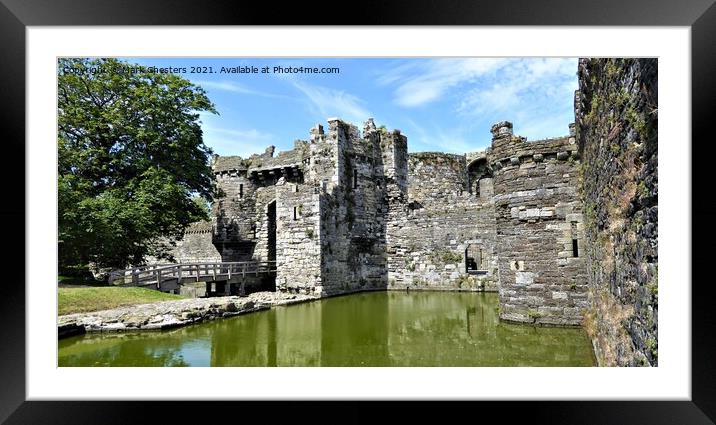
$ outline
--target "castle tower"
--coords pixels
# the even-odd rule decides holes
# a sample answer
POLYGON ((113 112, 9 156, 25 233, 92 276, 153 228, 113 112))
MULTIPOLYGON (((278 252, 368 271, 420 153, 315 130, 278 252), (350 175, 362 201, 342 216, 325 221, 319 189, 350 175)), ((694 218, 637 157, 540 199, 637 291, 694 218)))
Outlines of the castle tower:
POLYGON ((531 142, 513 134, 511 123, 505 121, 493 125, 491 162, 494 172, 494 192, 497 238, 497 247, 500 284, 499 293, 501 309, 500 317, 504 320, 549 325, 580 325, 587 303, 586 271, 582 250, 584 246, 582 209, 577 190, 578 180, 577 175, 579 160, 576 144, 570 143, 570 136, 531 142))
POLYGON ((221 254, 222 261, 247 261, 251 259, 256 241, 254 218, 254 212, 256 200, 256 185, 248 178, 248 168, 245 161, 241 157, 231 156, 222 157, 218 155, 214 157, 213 170, 219 187, 223 195, 215 200, 212 207, 212 219, 215 229, 213 236, 213 243, 221 254))
POLYGON ((398 193, 407 191, 405 164, 400 165, 400 160, 404 162, 407 140, 397 132, 389 133, 376 127, 371 118, 365 124, 362 136, 358 128, 337 118, 328 118, 328 134, 324 135, 318 125, 311 131, 309 176, 318 194, 317 209, 320 222, 318 233, 320 237, 321 293, 329 295, 373 288, 385 287, 387 280, 386 262, 385 258, 386 190, 398 193), (396 150, 404 152, 401 159, 396 160, 396 150))

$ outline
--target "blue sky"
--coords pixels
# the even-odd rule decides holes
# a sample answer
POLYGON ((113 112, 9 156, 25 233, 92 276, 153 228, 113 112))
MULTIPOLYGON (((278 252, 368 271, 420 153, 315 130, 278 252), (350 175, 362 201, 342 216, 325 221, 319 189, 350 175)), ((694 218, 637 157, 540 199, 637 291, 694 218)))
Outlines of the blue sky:
POLYGON ((480 150, 490 145, 490 125, 502 120, 513 121, 515 133, 532 140, 568 134, 568 124, 574 121, 573 94, 577 87, 577 58, 254 58, 126 58, 130 62, 150 66, 187 68, 181 75, 204 88, 220 114, 201 114, 204 142, 220 155, 247 155, 263 152, 268 145, 275 145, 279 151, 292 149, 294 139, 308 139, 309 129, 316 123, 326 124, 326 118, 337 117, 360 126, 370 116, 379 125, 400 129, 408 138, 409 152, 440 151, 459 153, 480 150), (340 73, 325 74, 273 73, 274 66, 311 67, 339 67, 340 73), (220 73, 221 67, 247 66, 270 67, 268 74, 220 73), (214 73, 189 73, 192 66, 211 67, 214 73))

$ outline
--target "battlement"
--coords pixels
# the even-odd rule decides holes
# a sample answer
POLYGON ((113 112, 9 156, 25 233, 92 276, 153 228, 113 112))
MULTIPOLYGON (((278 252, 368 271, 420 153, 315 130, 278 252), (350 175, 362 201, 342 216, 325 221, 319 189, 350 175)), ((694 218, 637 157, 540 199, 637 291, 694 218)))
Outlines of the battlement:
POLYGON ((214 229, 213 223, 210 221, 202 221, 200 222, 193 223, 183 232, 186 234, 208 234, 213 233, 214 229))
POLYGON ((433 160, 438 161, 465 161, 465 154, 456 154, 441 152, 414 152, 409 154, 409 158, 421 161, 429 161, 433 160))
POLYGON ((214 155, 212 166, 215 174, 220 174, 224 173, 237 172, 241 171, 246 172, 248 169, 247 161, 239 156, 224 156, 214 155))
POLYGON ((492 146, 486 155, 493 167, 500 168, 511 165, 516 166, 526 162, 540 162, 553 159, 561 160, 578 159, 579 155, 573 132, 574 125, 570 123, 570 135, 531 141, 524 137, 516 136, 512 133, 512 123, 505 121, 493 125, 492 130, 493 135, 492 146))

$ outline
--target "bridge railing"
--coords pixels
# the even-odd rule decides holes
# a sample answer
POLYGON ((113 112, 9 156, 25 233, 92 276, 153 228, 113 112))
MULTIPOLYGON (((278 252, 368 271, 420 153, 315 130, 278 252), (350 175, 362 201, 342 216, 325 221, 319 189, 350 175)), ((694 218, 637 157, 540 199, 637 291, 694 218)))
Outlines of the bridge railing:
POLYGON ((215 279, 231 279, 231 277, 266 274, 276 272, 276 261, 250 261, 246 262, 228 262, 161 264, 138 267, 110 272, 109 283, 130 286, 153 285, 159 288, 163 282, 170 280, 178 280, 195 278, 197 282, 208 277, 215 279))

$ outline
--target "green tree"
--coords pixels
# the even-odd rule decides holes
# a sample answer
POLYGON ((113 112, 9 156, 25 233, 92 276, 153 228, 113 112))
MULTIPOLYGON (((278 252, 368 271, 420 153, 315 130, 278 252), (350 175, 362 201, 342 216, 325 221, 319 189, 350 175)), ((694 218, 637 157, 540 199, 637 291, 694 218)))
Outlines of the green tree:
MULTIPOLYGON (((204 198, 199 196, 192 196, 192 201, 199 205, 199 206, 206 214, 208 217, 211 213, 212 209, 212 202, 208 201, 204 198)), ((215 193, 215 196, 217 196, 217 193, 215 193)))
POLYGON ((198 112, 218 113, 203 89, 176 75, 159 73, 114 59, 61 59, 58 65, 58 192, 59 262, 61 272, 66 273, 72 270, 86 270, 92 262, 98 267, 122 268, 130 264, 140 264, 146 255, 165 256, 166 241, 177 240, 191 222, 209 218, 206 209, 192 198, 196 196, 210 201, 215 190, 215 182, 209 163, 211 151, 203 142, 198 112))

